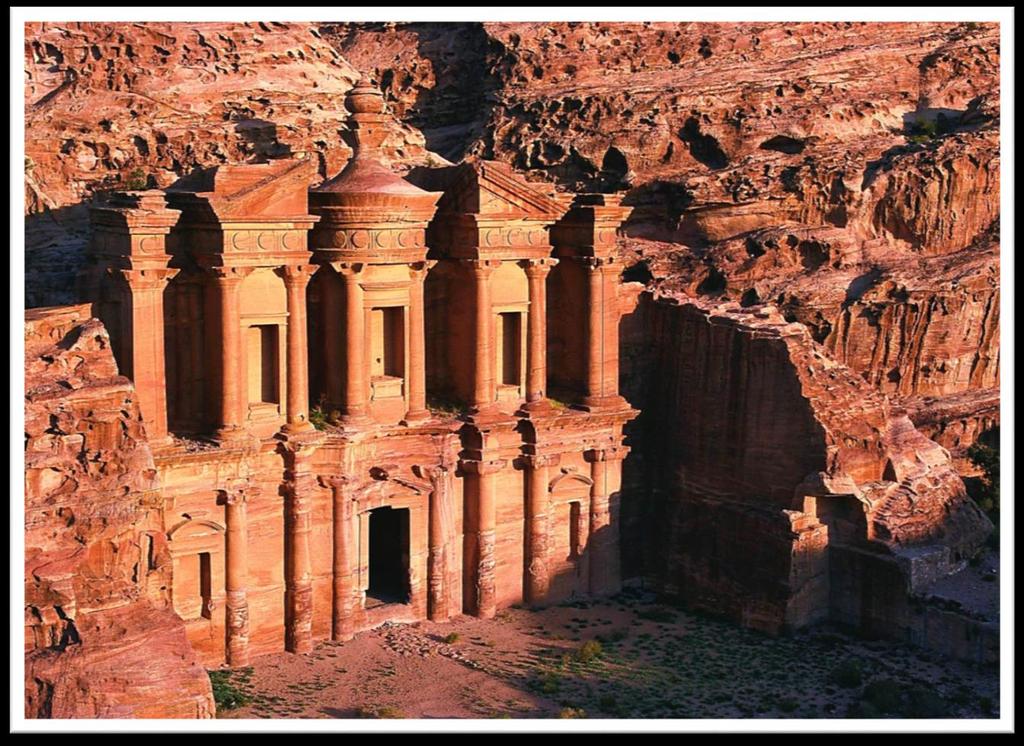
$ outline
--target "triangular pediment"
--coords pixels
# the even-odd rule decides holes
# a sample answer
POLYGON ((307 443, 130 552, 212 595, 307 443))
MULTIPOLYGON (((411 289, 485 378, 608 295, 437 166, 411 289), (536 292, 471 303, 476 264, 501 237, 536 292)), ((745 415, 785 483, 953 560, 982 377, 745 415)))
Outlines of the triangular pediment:
POLYGON ((237 221, 249 218, 265 219, 279 217, 283 219, 308 214, 307 192, 317 170, 313 158, 273 160, 266 163, 222 165, 188 178, 168 190, 169 194, 177 192, 190 192, 196 197, 207 201, 219 221, 237 221))
POLYGON ((567 209, 549 192, 525 180, 504 163, 493 161, 479 161, 458 166, 459 173, 446 191, 441 208, 446 212, 451 212, 518 219, 557 220, 567 209))

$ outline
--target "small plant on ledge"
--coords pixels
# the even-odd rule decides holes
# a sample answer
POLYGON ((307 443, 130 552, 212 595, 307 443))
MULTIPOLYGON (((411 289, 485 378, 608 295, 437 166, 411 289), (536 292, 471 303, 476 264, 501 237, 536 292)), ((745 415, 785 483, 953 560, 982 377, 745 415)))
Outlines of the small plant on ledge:
POLYGON ((467 410, 466 406, 461 403, 441 397, 429 397, 427 403, 427 408, 434 416, 441 417, 456 417, 464 415, 467 410))

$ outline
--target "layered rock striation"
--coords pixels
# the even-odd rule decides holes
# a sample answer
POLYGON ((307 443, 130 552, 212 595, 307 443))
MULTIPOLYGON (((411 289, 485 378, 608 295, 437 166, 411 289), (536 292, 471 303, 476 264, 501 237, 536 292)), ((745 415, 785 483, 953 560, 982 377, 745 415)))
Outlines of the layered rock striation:
POLYGON ((156 473, 131 382, 118 375, 107 333, 86 306, 30 311, 26 317, 26 402, 25 591, 26 717, 68 718, 213 717, 214 709, 210 681, 187 641, 184 625, 170 607, 170 560, 163 531, 156 473))
POLYGON ((947 452, 916 429, 904 411, 879 394, 852 371, 830 359, 801 324, 788 322, 770 305, 747 311, 736 304, 707 305, 686 298, 643 296, 624 333, 625 393, 643 412, 631 433, 641 458, 628 464, 626 481, 636 499, 624 503, 625 546, 644 547, 645 556, 634 560, 664 592, 680 596, 696 607, 730 616, 773 633, 830 617, 861 627, 860 611, 872 602, 868 589, 854 588, 835 557, 851 551, 897 569, 895 593, 919 593, 977 551, 991 530, 991 523, 969 498, 947 452))

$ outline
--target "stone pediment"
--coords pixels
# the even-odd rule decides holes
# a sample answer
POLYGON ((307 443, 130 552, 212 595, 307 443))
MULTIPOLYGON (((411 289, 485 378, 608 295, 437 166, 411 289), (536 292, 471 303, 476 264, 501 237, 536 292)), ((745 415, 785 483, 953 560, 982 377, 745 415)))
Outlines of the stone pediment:
POLYGON ((511 219, 532 219, 542 221, 555 221, 567 211, 568 204, 555 193, 553 189, 530 183, 516 173, 506 164, 495 161, 477 161, 456 166, 454 177, 439 206, 441 211, 511 219))
POLYGON ((304 218, 308 215, 307 193, 316 171, 315 161, 310 158, 290 158, 259 163, 241 164, 227 164, 201 171, 184 178, 167 190, 168 197, 172 204, 185 210, 190 220, 225 222, 270 221, 284 221, 304 218))

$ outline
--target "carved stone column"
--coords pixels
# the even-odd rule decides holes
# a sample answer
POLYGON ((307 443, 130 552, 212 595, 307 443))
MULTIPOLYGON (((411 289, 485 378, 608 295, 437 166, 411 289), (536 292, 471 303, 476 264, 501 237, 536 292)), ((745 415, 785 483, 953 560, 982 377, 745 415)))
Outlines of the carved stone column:
POLYGON ((212 269, 219 309, 220 334, 219 397, 220 406, 215 437, 222 441, 237 440, 244 437, 247 418, 247 400, 242 365, 244 349, 241 325, 239 290, 243 279, 251 272, 251 268, 229 267, 217 267, 212 269))
POLYGON ((344 380, 345 362, 343 354, 343 312, 344 304, 342 284, 336 277, 328 275, 322 285, 323 294, 324 364, 323 378, 326 397, 329 404, 328 408, 341 410, 344 400, 344 380))
POLYGON ((474 576, 476 591, 474 615, 483 618, 493 618, 496 612, 495 544, 496 536, 496 474, 508 463, 502 459, 488 461, 463 461, 463 469, 474 476, 467 485, 470 491, 469 499, 474 500, 476 508, 473 530, 475 537, 475 559, 474 576))
POLYGON ((604 395, 603 387, 604 337, 604 282, 601 259, 587 259, 585 263, 588 284, 587 303, 587 364, 586 393, 585 404, 599 404, 604 395))
POLYGON ((430 414, 426 406, 425 326, 424 319, 424 284, 427 272, 437 262, 425 261, 409 265, 411 282, 410 287, 409 325, 408 409, 405 419, 406 424, 429 419, 430 414))
POLYGON ((309 422, 307 336, 306 301, 306 288, 313 273, 317 268, 312 265, 299 264, 283 266, 282 272, 287 292, 288 323, 287 328, 287 366, 286 399, 287 419, 283 429, 287 432, 292 433, 311 430, 312 426, 309 422))
POLYGON ((312 651, 312 574, 310 552, 311 514, 311 497, 316 480, 311 471, 310 457, 313 450, 308 443, 286 444, 284 452, 286 464, 284 488, 286 499, 286 517, 288 558, 286 580, 286 650, 295 653, 306 653, 312 651))
POLYGON ((357 426, 369 422, 368 407, 369 383, 369 357, 365 348, 365 328, 364 293, 360 283, 360 274, 363 268, 363 264, 345 264, 339 266, 338 270, 343 279, 345 290, 346 320, 345 329, 346 370, 345 402, 343 420, 347 426, 357 426))
POLYGON ((454 530, 454 508, 451 503, 451 486, 452 470, 444 465, 422 470, 432 485, 429 501, 428 603, 428 618, 432 621, 445 621, 453 614, 449 602, 451 591, 448 580, 450 573, 450 554, 452 537, 454 530))
POLYGON ((133 380, 139 400, 140 407, 151 446, 168 441, 167 400, 165 362, 164 317, 163 295, 168 282, 177 274, 177 269, 159 269, 120 270, 129 287, 131 300, 130 319, 130 336, 125 341, 130 350, 130 369, 122 372, 133 380))
POLYGON ((546 279, 552 267, 557 263, 557 259, 545 258, 525 261, 525 268, 528 280, 529 296, 529 308, 527 327, 528 345, 526 410, 541 408, 546 404, 546 387, 547 373, 546 354, 547 340, 546 317, 546 279))
POLYGON ((591 489, 589 527, 589 553, 590 557, 589 580, 589 594, 597 596, 616 593, 621 587, 618 527, 612 524, 611 507, 610 503, 621 468, 621 462, 628 450, 624 446, 586 451, 585 457, 591 464, 591 478, 593 483, 591 489))
POLYGON ((249 662, 249 611, 247 601, 248 562, 247 543, 247 526, 246 505, 248 498, 256 492, 244 485, 237 485, 219 491, 219 503, 225 506, 226 539, 225 544, 226 563, 225 582, 226 596, 225 603, 226 619, 225 626, 226 662, 233 667, 247 666, 249 662))
POLYGON ((332 614, 332 639, 336 641, 345 641, 354 637, 354 621, 352 612, 354 596, 354 586, 353 577, 355 562, 354 552, 356 547, 355 532, 355 515, 352 501, 348 495, 349 479, 343 476, 334 476, 322 480, 321 483, 331 488, 333 509, 333 535, 332 558, 333 579, 332 614))
POLYGON ((549 527, 549 466, 557 465, 558 457, 532 455, 524 457, 527 482, 526 519, 525 594, 527 602, 533 604, 543 603, 547 596, 550 582, 548 565, 549 527))
POLYGON ((474 317, 475 343, 474 386, 472 410, 478 412, 491 408, 496 402, 495 363, 494 334, 495 334, 491 295, 491 274, 500 265, 500 261, 490 260, 466 260, 472 275, 474 291, 474 317))

